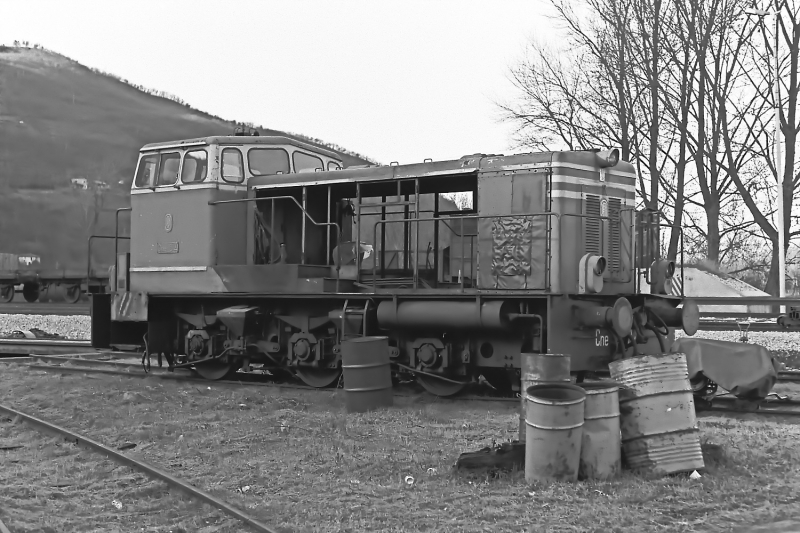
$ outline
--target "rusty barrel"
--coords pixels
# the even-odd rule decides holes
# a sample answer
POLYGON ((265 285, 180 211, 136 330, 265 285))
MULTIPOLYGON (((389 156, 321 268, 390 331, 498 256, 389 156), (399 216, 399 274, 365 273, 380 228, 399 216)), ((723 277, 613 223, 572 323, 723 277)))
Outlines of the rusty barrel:
POLYGON ((569 384, 546 384, 529 387, 525 392, 526 404, 525 480, 529 483, 536 481, 576 481, 578 476, 584 416, 585 391, 579 387, 569 384))
POLYGON ((388 337, 380 336, 378 337, 360 337, 343 341, 341 345, 342 364, 346 402, 346 408, 348 412, 364 412, 393 405, 393 397, 389 351, 388 337))
POLYGON ((526 410, 525 391, 532 386, 542 384, 551 384, 570 383, 570 356, 565 354, 557 354, 521 353, 521 384, 520 393, 521 401, 519 419, 519 440, 523 443, 526 439, 526 410))
POLYGON ((663 474, 702 469, 704 465, 696 419, 693 397, 688 375, 686 356, 682 352, 638 357, 611 362, 609 366, 611 377, 621 385, 620 396, 621 429, 624 460, 631 469, 663 474))
POLYGON ((616 477, 621 469, 621 444, 619 398, 619 384, 612 381, 598 381, 596 382, 584 382, 579 385, 586 393, 584 412, 584 419, 579 474, 579 479, 610 479, 616 477))

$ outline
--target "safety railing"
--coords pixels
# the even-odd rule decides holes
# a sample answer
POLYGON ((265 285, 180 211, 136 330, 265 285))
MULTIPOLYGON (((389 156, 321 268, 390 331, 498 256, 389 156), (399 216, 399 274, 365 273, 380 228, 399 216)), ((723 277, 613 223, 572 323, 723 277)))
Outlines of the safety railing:
MULTIPOLYGON (((295 197, 286 195, 287 196, 272 196, 268 197, 210 201, 207 204, 211 206, 225 204, 242 203, 266 201, 271 201, 271 207, 270 249, 274 249, 275 205, 275 200, 289 200, 293 201, 304 215, 303 220, 301 244, 301 264, 305 264, 305 248, 306 238, 305 221, 306 217, 314 226, 331 227, 335 227, 337 231, 337 236, 341 238, 341 230, 339 224, 335 222, 317 222, 308 212, 305 208, 295 197)), ((330 236, 328 231, 326 258, 330 255, 330 236)), ((341 266, 341 247, 337 246, 337 257, 339 265, 341 266)), ((338 290, 339 272, 339 268, 336 269, 337 288, 338 290)))
MULTIPOLYGON (((539 217, 547 217, 548 223, 550 217, 556 218, 560 225, 560 214, 552 212, 538 212, 536 213, 526 213, 499 215, 468 215, 453 217, 442 217, 426 219, 412 218, 408 218, 392 220, 381 220, 374 223, 373 229, 372 242, 377 242, 377 236, 378 226, 391 224, 406 223, 417 224, 417 231, 419 223, 436 223, 442 221, 476 220, 491 219, 495 220, 504 219, 519 219, 539 217)), ((377 291, 377 283, 378 279, 377 270, 377 261, 375 261, 372 268, 373 280, 373 291, 377 291)), ((550 270, 548 267, 545 273, 545 289, 549 291, 550 285, 550 270)), ((551 254, 550 247, 551 236, 548 231, 548 238, 547 246, 548 252, 547 263, 549 267, 551 254)), ((416 290, 418 283, 418 270, 414 269, 413 286, 416 290)), ((462 239, 461 258, 462 262, 464 258, 463 253, 463 241, 464 235, 462 230, 460 237, 462 239)), ((357 272, 360 272, 360 253, 357 259, 357 272)), ((459 283, 460 289, 464 290, 463 276, 459 283)), ((419 254, 418 243, 416 247, 415 255, 419 254)), ((415 257, 415 265, 418 265, 419 261, 418 257, 415 257)), ((559 238, 559 248, 558 252, 560 257, 560 251, 561 241, 559 238)))

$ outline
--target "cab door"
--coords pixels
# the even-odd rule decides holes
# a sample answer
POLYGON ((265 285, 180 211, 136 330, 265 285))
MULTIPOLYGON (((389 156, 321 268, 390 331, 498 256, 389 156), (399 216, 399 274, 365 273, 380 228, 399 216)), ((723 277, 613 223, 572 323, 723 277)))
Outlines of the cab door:
MULTIPOLYGON (((247 234, 246 219, 248 205, 244 202, 226 204, 218 204, 209 206, 211 219, 211 243, 213 250, 212 265, 239 265, 246 264, 247 234)), ((218 153, 219 163, 219 174, 218 189, 214 191, 214 198, 219 201, 244 199, 247 195, 246 173, 244 163, 244 152, 241 146, 221 146, 218 153)))

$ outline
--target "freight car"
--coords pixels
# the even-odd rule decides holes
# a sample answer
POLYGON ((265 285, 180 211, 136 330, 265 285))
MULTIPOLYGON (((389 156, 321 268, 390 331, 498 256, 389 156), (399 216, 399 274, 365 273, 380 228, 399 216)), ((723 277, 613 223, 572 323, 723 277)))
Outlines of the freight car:
POLYGON ((78 302, 84 293, 104 292, 108 283, 108 274, 104 272, 96 274, 91 271, 77 269, 43 268, 40 255, 32 254, 0 253, 0 303, 7 303, 12 302, 17 289, 21 289, 22 295, 27 302, 46 301, 52 299, 74 303, 78 302))
POLYGON ((354 336, 388 335, 393 369, 415 377, 424 388, 441 397, 456 394, 481 375, 499 390, 518 390, 521 352, 570 353, 574 372, 602 370, 614 359, 667 351, 676 327, 694 335, 699 323, 698 306, 691 300, 670 295, 676 264, 658 256, 658 221, 654 214, 635 210, 635 169, 614 150, 531 153, 506 156, 477 154, 454 160, 403 165, 343 167, 336 154, 284 137, 221 136, 143 146, 132 186, 130 253, 119 255, 111 294, 93 297, 93 345, 99 347, 140 342, 150 354, 164 354, 171 366, 191 366, 204 378, 217 379, 257 366, 292 374, 316 388, 336 385, 341 373, 340 343, 354 336), (455 194, 466 199, 462 210, 442 200, 455 194), (648 287, 639 287, 639 271, 646 270, 648 287))

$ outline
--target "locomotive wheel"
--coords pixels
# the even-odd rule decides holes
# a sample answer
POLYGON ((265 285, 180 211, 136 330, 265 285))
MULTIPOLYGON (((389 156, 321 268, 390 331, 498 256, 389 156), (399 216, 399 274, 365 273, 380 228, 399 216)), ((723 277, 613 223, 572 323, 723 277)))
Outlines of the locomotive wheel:
POLYGON ((299 367, 295 369, 296 375, 306 384, 312 387, 319 388, 326 388, 335 385, 338 381, 341 374, 341 368, 331 369, 305 367, 299 367))
POLYGON ((15 294, 15 290, 13 285, 4 285, 0 287, 0 302, 5 303, 10 303, 13 299, 15 294))
POLYGON ((205 379, 214 381, 223 379, 234 374, 238 367, 235 366, 234 363, 218 361, 212 361, 195 365, 194 369, 199 375, 205 379))
POLYGON ((40 293, 40 288, 38 284, 34 283, 25 283, 23 286, 23 296, 26 301, 30 303, 36 302, 38 300, 40 293))
POLYGON ((51 301, 51 295, 50 291, 51 287, 50 285, 45 285, 43 286, 39 286, 39 289, 37 301, 41 303, 45 303, 51 301))
POLYGON ((72 304, 78 303, 82 295, 80 286, 71 286, 66 288, 65 293, 65 302, 72 304))
POLYGON ((437 396, 443 397, 447 397, 455 395, 462 391, 466 387, 467 383, 454 383, 434 377, 418 374, 416 377, 417 382, 427 391, 437 396))

